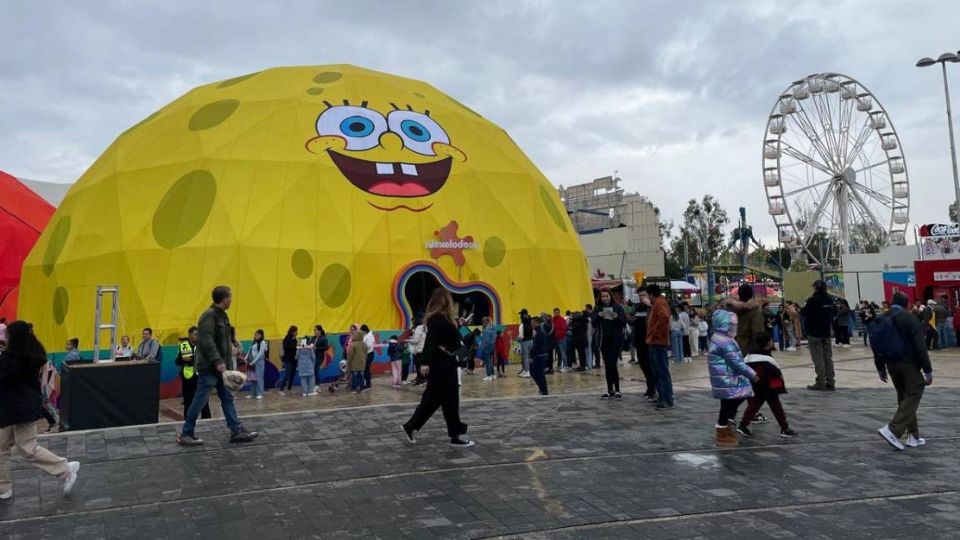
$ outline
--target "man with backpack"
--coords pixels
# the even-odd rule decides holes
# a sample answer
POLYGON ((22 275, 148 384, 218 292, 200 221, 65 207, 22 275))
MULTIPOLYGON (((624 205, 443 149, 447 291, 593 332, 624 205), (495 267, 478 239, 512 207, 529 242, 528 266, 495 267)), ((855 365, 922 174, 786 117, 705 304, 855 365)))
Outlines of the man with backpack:
POLYGON ((892 381, 897 393, 898 408, 891 422, 878 430, 881 437, 897 450, 904 450, 905 446, 912 447, 924 446, 926 442, 919 434, 916 414, 926 385, 933 384, 932 367, 924 340, 922 324, 906 310, 909 299, 902 293, 898 292, 893 295, 891 311, 876 318, 869 328, 871 345, 880 380, 886 383, 888 378, 892 381), (907 438, 906 443, 900 441, 905 434, 907 438))

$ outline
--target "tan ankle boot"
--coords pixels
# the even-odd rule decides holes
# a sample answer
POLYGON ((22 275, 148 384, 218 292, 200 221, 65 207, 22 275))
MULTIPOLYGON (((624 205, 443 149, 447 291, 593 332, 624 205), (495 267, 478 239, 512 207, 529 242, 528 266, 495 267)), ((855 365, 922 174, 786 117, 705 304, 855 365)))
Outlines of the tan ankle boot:
POLYGON ((716 436, 716 446, 723 448, 738 447, 739 443, 738 439, 732 426, 728 425, 723 427, 715 426, 716 436))

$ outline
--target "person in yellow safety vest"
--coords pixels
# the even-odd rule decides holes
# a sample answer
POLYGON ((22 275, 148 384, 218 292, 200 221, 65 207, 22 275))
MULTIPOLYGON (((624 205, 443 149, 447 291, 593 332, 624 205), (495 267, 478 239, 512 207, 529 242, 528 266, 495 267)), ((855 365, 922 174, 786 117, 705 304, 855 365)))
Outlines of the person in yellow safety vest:
MULTIPOLYGON (((180 368, 180 374, 182 389, 183 413, 185 417, 197 391, 198 380, 194 364, 194 352, 197 346, 198 334, 197 327, 193 326, 188 331, 188 338, 180 342, 178 355, 175 361, 176 365, 180 368)), ((202 409, 201 417, 205 419, 211 418, 211 413, 208 405, 202 409)))

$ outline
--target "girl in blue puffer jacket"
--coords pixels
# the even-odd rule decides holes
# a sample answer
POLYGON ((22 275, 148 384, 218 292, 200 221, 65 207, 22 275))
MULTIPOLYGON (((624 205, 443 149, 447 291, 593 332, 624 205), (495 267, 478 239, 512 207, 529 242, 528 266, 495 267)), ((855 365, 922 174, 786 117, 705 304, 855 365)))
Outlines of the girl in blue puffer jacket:
POLYGON ((744 362, 742 354, 735 340, 737 328, 737 316, 733 313, 717 308, 712 318, 714 332, 709 343, 708 365, 713 398, 720 400, 720 410, 716 430, 716 444, 720 447, 735 447, 739 444, 733 421, 740 405, 748 398, 753 396, 751 381, 758 379, 756 373, 744 362))

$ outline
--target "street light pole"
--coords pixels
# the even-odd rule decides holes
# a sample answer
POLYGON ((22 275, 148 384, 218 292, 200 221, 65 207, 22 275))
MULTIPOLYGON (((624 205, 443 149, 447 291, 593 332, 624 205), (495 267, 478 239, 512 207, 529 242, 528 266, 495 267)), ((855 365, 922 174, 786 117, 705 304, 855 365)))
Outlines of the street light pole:
POLYGON ((948 123, 948 127, 953 176, 955 191, 955 206, 958 217, 953 219, 960 220, 960 176, 958 176, 958 170, 953 127, 951 106, 946 68, 946 62, 960 62, 960 58, 957 54, 948 52, 940 55, 937 60, 927 57, 922 58, 916 62, 916 67, 927 67, 937 63, 941 64, 944 87, 948 123))

